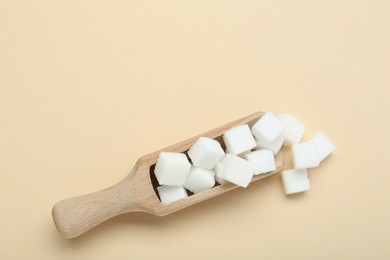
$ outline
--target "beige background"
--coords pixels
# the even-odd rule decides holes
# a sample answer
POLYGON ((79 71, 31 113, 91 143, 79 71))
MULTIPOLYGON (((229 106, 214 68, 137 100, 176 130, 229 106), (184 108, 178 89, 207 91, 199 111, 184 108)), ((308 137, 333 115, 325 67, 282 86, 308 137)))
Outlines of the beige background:
POLYGON ((388 171, 390 72, 390 1, 75 1, 22 1, 0 0, 0 259, 170 259, 324 259, 389 259, 390 215, 390 175, 388 171), (56 231, 51 218, 51 206, 60 199, 102 189, 119 181, 127 174, 138 157, 259 110, 292 113, 306 124, 306 140, 318 131, 323 130, 337 146, 336 152, 317 169, 310 170, 311 190, 306 193, 289 197, 284 196, 279 174, 254 184, 246 190, 240 189, 164 218, 140 214, 129 214, 114 218, 75 240, 64 240, 56 231))

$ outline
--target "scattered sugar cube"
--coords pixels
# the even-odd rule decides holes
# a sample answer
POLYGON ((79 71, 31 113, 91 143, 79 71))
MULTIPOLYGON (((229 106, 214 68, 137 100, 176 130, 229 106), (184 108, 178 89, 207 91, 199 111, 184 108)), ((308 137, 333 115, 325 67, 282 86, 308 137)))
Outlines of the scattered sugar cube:
POLYGON ((187 189, 195 193, 212 188, 215 185, 214 172, 211 170, 202 169, 195 166, 192 166, 189 174, 186 181, 185 180, 184 187, 187 189))
POLYGON ((179 186, 183 185, 189 173, 191 165, 187 158, 185 154, 181 153, 167 152, 161 152, 159 155, 154 172, 160 185, 172 185, 179 186))
POLYGON ((278 136, 273 142, 269 143, 266 141, 264 140, 266 139, 260 140, 258 139, 256 140, 257 144, 255 148, 259 149, 263 148, 264 149, 270 150, 274 153, 272 154, 277 154, 280 150, 283 144, 284 140, 284 136, 282 135, 278 136))
POLYGON ((285 192, 287 195, 306 191, 310 189, 310 183, 308 177, 307 170, 305 169, 293 169, 291 170, 283 171, 281 175, 284 188, 285 192))
POLYGON ((256 146, 256 142, 247 124, 239 126, 238 126, 229 130, 224 133, 223 138, 224 141, 227 148, 227 151, 231 154, 237 155, 249 151, 256 146))
POLYGON ((304 133, 305 128, 304 124, 295 117, 293 115, 287 114, 281 114, 277 116, 283 124, 285 129, 284 134, 283 132, 284 138, 284 145, 289 146, 299 143, 304 133))
POLYGON ((320 132, 316 134, 309 142, 315 143, 319 152, 319 158, 321 162, 323 160, 335 150, 335 146, 331 142, 322 132, 320 132))
POLYGON ((225 154, 219 142, 215 140, 210 138, 200 137, 192 146, 189 150, 188 154, 192 161, 194 165, 204 169, 210 169, 214 168, 216 164, 220 161, 225 154))
POLYGON ((253 176, 254 172, 254 168, 253 164, 235 155, 230 154, 226 154, 216 168, 216 175, 220 178, 228 181, 242 187, 247 187, 251 180, 253 176))
POLYGON ((259 140, 264 141, 268 143, 272 143, 277 138, 281 135, 282 135, 284 131, 284 127, 282 123, 273 113, 269 112, 267 112, 254 124, 251 130, 254 136, 259 140))
POLYGON ((246 160, 252 163, 254 167, 254 175, 256 175, 272 171, 274 171, 276 168, 274 157, 274 155, 272 151, 264 149, 259 150, 248 153, 244 155, 246 160))
POLYGON ((318 167, 320 162, 320 155, 318 150, 317 147, 314 142, 309 142, 305 143, 295 144, 291 146, 293 162, 294 166, 295 169, 310 168, 318 167))
POLYGON ((160 198, 161 202, 165 205, 167 205, 182 199, 188 197, 188 195, 184 187, 180 186, 176 186, 162 185, 163 186, 158 186, 157 188, 160 198))

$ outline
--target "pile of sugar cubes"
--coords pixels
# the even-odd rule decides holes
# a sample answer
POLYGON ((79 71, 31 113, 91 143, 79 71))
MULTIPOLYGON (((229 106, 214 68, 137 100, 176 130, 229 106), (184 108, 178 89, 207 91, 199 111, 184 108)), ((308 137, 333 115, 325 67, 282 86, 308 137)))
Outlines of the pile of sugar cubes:
POLYGON ((304 133, 304 125, 295 117, 289 114, 275 115, 268 111, 250 128, 248 124, 241 125, 228 130, 223 135, 223 140, 226 147, 226 152, 217 140, 204 137, 200 137, 186 153, 160 152, 154 172, 159 184, 157 188, 161 202, 166 205, 182 199, 188 197, 187 190, 195 194, 210 189, 219 184, 232 183, 242 187, 247 187, 254 175, 262 174, 276 170, 274 155, 280 151, 282 145, 291 146, 294 169, 283 171, 281 175, 286 195, 301 192, 311 189, 306 169, 319 166, 320 162, 326 158, 335 148, 326 136, 321 132, 316 135, 309 141, 305 143, 299 143, 304 133))

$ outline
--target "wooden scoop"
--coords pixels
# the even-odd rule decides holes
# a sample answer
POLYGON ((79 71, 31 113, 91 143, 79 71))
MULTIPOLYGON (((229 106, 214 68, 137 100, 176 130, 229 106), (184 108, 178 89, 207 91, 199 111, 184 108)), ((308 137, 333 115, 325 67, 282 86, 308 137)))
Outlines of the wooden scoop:
MULTIPOLYGON (((87 231, 97 225, 115 216, 129 212, 145 212, 160 216, 164 216, 218 195, 238 187, 237 185, 230 183, 216 186, 208 190, 197 193, 169 205, 163 205, 160 201, 158 197, 156 188, 158 184, 154 174, 154 169, 158 156, 161 151, 177 152, 186 152, 197 140, 200 136, 216 139, 224 146, 222 139, 223 133, 232 128, 240 125, 247 124, 251 127, 264 113, 258 112, 253 114, 189 139, 139 158, 131 172, 122 181, 115 185, 104 190, 80 196, 62 200, 55 204, 52 210, 52 214, 54 222, 59 232, 66 238, 73 238, 87 231)), ((277 169, 275 171, 254 176, 251 182, 253 182, 275 173, 281 170, 283 166, 283 161, 282 154, 278 153, 275 159, 277 169)))

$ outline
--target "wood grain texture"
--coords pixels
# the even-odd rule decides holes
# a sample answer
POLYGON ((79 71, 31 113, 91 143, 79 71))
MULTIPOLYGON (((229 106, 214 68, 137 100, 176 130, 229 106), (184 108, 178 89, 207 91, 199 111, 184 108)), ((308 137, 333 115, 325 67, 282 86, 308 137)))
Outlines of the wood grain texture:
MULTIPOLYGON (((160 216, 164 216, 179 210, 239 187, 231 183, 216 186, 213 188, 193 195, 169 205, 163 205, 160 201, 154 189, 152 181, 150 177, 150 169, 156 162, 161 151, 178 152, 186 152, 200 136, 212 138, 218 140, 223 146, 222 137, 223 133, 232 128, 244 124, 251 126, 265 113, 258 112, 237 120, 207 132, 188 139, 139 158, 131 172, 119 183, 104 190, 80 196, 62 200, 55 204, 52 211, 53 219, 56 226, 61 235, 67 238, 72 238, 78 236, 99 224, 113 217, 124 213, 133 212, 145 212, 160 216)), ((273 174, 279 171, 283 168, 283 158, 281 152, 275 156, 276 167, 275 171, 264 174, 254 176, 251 182, 253 182, 273 174)))

